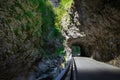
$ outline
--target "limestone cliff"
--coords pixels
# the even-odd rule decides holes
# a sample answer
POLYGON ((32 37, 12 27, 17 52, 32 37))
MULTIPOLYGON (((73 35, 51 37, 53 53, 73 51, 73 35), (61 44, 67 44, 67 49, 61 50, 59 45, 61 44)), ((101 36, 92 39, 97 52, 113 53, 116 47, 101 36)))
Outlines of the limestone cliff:
POLYGON ((62 22, 66 22, 68 23, 64 23, 63 28, 63 34, 66 38, 68 46, 71 47, 71 45, 79 45, 81 49, 82 55, 83 56, 87 56, 92 57, 97 60, 104 61, 109 61, 113 59, 117 58, 117 62, 119 63, 119 61, 117 57, 120 55, 120 18, 120 5, 119 7, 120 1, 118 0, 114 0, 116 1, 110 0, 91 0, 93 1, 87 0, 74 0, 74 2, 70 10, 68 10, 68 11, 70 18, 69 22, 67 22, 64 16, 62 22), (66 24, 68 25, 66 29, 66 24))

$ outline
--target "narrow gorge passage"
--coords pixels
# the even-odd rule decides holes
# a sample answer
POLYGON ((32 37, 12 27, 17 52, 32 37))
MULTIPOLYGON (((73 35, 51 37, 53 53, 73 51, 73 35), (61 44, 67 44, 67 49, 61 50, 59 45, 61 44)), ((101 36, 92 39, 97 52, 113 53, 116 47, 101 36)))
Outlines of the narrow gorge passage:
POLYGON ((67 71, 73 67, 69 68, 70 61, 72 65, 72 56, 73 56, 76 64, 77 72, 77 80, 105 80, 103 79, 110 80, 120 80, 119 75, 118 69, 106 64, 110 64, 119 68, 120 68, 120 0, 0 0, 0 80, 53 80, 59 76, 63 72, 67 71))

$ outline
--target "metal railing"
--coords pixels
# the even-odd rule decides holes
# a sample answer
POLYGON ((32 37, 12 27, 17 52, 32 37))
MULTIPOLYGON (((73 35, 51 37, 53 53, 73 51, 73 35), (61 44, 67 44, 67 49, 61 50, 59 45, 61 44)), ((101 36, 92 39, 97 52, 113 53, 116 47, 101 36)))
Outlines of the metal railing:
POLYGON ((61 73, 53 80, 76 80, 76 68, 75 63, 73 58, 69 60, 68 63, 63 71, 61 71, 61 73))
POLYGON ((63 80, 64 77, 65 79, 65 76, 69 69, 72 62, 72 60, 69 60, 66 65, 65 69, 62 71, 61 72, 54 80, 63 80))

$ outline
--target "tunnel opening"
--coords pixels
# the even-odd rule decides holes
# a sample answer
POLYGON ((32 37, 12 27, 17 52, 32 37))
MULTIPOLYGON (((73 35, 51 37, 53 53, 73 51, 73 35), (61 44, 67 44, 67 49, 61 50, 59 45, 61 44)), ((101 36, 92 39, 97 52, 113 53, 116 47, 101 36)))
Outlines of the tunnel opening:
MULTIPOLYGON (((74 48, 77 48, 75 50, 77 50, 78 55, 82 57, 91 57, 90 50, 87 46, 84 45, 84 43, 82 43, 80 38, 75 38, 71 39, 72 38, 68 39, 67 44, 68 46, 71 50, 73 55, 74 55, 74 48)), ((76 54, 76 51, 75 52, 76 54)))
POLYGON ((72 45, 72 49, 71 47, 72 51, 72 55, 75 56, 80 56, 81 55, 81 51, 79 46, 72 45))
POLYGON ((78 44, 73 44, 71 45, 72 55, 75 56, 88 57, 86 54, 86 52, 84 46, 81 45, 77 43, 78 44))

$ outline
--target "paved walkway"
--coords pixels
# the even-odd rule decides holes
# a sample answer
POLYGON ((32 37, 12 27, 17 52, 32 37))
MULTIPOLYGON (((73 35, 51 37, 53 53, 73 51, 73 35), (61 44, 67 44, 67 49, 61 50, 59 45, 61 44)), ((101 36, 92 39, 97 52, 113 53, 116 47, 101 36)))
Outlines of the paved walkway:
POLYGON ((120 68, 115 67, 101 62, 96 61, 92 59, 83 57, 74 57, 76 68, 76 79, 79 80, 120 80, 120 68))

